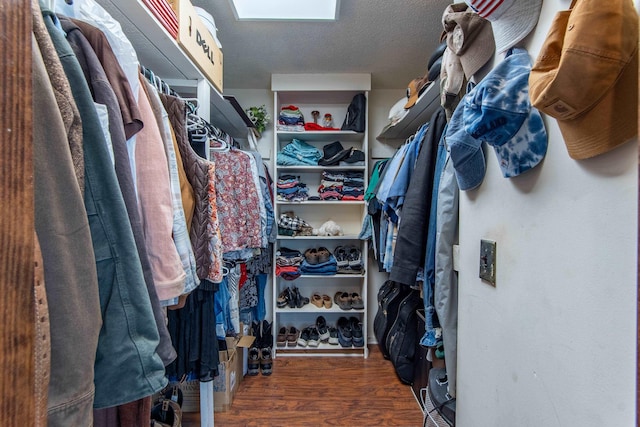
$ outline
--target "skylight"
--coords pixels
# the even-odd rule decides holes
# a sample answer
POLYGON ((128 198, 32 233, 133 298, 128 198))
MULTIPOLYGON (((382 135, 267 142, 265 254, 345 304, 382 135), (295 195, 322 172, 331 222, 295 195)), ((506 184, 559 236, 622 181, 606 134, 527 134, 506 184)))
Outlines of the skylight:
POLYGON ((241 20, 269 20, 292 21, 334 21, 338 19, 338 12, 339 0, 230 0, 236 19, 241 20))

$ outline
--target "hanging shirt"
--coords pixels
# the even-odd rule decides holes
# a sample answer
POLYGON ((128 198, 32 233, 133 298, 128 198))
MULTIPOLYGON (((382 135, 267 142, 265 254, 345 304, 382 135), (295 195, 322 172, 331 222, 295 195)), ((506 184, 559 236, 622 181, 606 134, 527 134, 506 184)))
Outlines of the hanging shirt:
POLYGON ((235 149, 225 152, 214 151, 216 179, 215 183, 218 217, 222 239, 223 252, 227 252, 250 248, 260 248, 262 243, 262 235, 260 213, 260 200, 253 179, 249 157, 235 149))
POLYGON ((139 208, 143 226, 144 235, 152 268, 152 272, 159 299, 166 300, 180 296, 184 291, 186 276, 172 236, 173 230, 173 208, 167 158, 161 136, 149 101, 143 85, 141 85, 139 100, 141 114, 145 122, 145 128, 137 135, 136 155, 139 208))

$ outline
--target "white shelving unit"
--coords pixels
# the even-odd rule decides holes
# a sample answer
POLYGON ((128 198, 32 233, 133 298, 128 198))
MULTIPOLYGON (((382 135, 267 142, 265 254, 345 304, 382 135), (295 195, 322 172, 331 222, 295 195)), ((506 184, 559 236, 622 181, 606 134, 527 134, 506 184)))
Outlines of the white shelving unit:
POLYGON ((440 78, 438 77, 420 96, 416 102, 397 123, 386 125, 376 139, 381 142, 388 143, 402 142, 415 133, 422 125, 430 120, 431 116, 440 106, 440 78))
MULTIPOLYGON (((342 310, 334 302, 331 308, 319 308, 310 303, 300 308, 277 308, 276 299, 286 287, 296 286, 303 297, 311 298, 313 293, 329 296, 333 302, 335 293, 340 291, 360 294, 367 307, 367 273, 365 269, 363 274, 304 275, 291 282, 275 275, 275 254, 280 247, 284 247, 297 250, 304 254, 307 249, 324 247, 333 253, 337 246, 353 245, 361 250, 363 265, 367 267, 367 252, 366 243, 358 239, 367 207, 363 201, 323 201, 285 202, 275 200, 276 219, 283 212, 291 211, 316 229, 328 220, 333 220, 343 228, 344 236, 278 236, 274 251, 273 294, 273 313, 274 357, 287 356, 345 356, 368 357, 367 340, 367 310, 342 310), (344 347, 322 343, 317 347, 278 347, 276 341, 279 328, 294 326, 299 330, 314 325, 318 316, 323 316, 329 326, 335 326, 340 317, 356 317, 361 320, 365 347, 344 347)), ((294 175, 309 188, 309 196, 317 196, 323 170, 350 171, 363 171, 365 189, 368 177, 368 132, 366 126, 364 132, 338 131, 292 132, 277 130, 277 115, 283 106, 294 105, 299 108, 308 122, 312 120, 311 111, 318 110, 322 118, 326 112, 333 116, 333 127, 340 128, 352 98, 360 92, 368 96, 371 86, 369 74, 338 74, 284 75, 272 75, 272 90, 274 94, 274 180, 283 175, 294 175), (278 166, 276 153, 295 138, 314 146, 322 152, 323 146, 339 140, 345 149, 352 147, 365 152, 365 164, 361 166, 278 166)))

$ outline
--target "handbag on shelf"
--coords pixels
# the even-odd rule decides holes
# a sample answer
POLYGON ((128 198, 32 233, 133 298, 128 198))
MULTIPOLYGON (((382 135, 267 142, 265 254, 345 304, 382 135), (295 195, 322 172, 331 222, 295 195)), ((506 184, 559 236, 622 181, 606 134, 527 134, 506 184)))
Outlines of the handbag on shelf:
POLYGON ((347 111, 341 130, 348 130, 358 132, 364 132, 366 119, 366 98, 363 92, 355 95, 348 107, 347 111))

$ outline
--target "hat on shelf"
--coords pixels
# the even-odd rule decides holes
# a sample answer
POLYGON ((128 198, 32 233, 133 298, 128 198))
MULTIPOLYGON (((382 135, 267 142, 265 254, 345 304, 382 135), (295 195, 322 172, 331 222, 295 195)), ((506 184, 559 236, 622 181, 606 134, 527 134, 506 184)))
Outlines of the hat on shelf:
POLYGON ((624 0, 609 0, 605 2, 577 1, 572 9, 557 14, 532 70, 529 80, 532 104, 548 115, 556 119, 570 157, 574 159, 586 159, 605 153, 628 141, 638 134, 637 108, 638 104, 638 15, 631 1, 624 0), (601 31, 602 27, 616 31, 601 31))
POLYGON ((362 164, 365 160, 365 155, 363 151, 351 148, 348 155, 340 162, 340 165, 357 165, 362 164))
POLYGON ((404 106, 404 109, 410 109, 417 101, 419 97, 430 85, 433 82, 440 76, 441 59, 446 46, 446 42, 442 41, 432 53, 428 61, 427 68, 427 73, 425 76, 416 78, 410 82, 407 88, 407 101, 404 106))
POLYGON ((476 13, 465 3, 455 3, 446 7, 442 17, 443 33, 447 47, 442 57, 441 75, 441 103, 450 113, 455 107, 459 99, 459 95, 463 90, 465 78, 469 79, 490 60, 494 52, 494 39, 490 22, 481 17, 476 13))
POLYGON ((515 46, 529 34, 537 24, 541 10, 542 0, 465 0, 468 5, 482 17, 490 21, 493 29, 493 33, 495 40, 495 48, 497 53, 502 53, 515 46))
POLYGON ((427 76, 414 79, 408 84, 407 90, 407 101, 404 106, 404 110, 413 107, 424 90, 429 86, 431 82, 427 76))
POLYGON ((447 142, 450 147, 452 159, 460 187, 480 184, 482 179, 477 180, 482 168, 480 164, 481 142, 486 142, 494 148, 502 174, 506 178, 515 177, 535 167, 544 158, 547 148, 547 134, 540 113, 531 105, 528 92, 529 88, 528 81, 531 68, 531 61, 526 50, 519 48, 514 48, 507 54, 506 58, 484 77, 482 81, 464 96, 454 114, 455 124, 450 123, 447 132, 447 142))
POLYGON ((336 165, 350 154, 351 149, 345 149, 339 141, 335 141, 331 143, 324 146, 323 149, 324 154, 322 158, 318 162, 319 165, 324 166, 329 166, 336 165))
POLYGON ((427 69, 430 70, 433 68, 437 60, 441 58, 447 46, 446 41, 447 40, 441 40, 439 44, 436 48, 432 53, 428 61, 427 65, 427 69))

